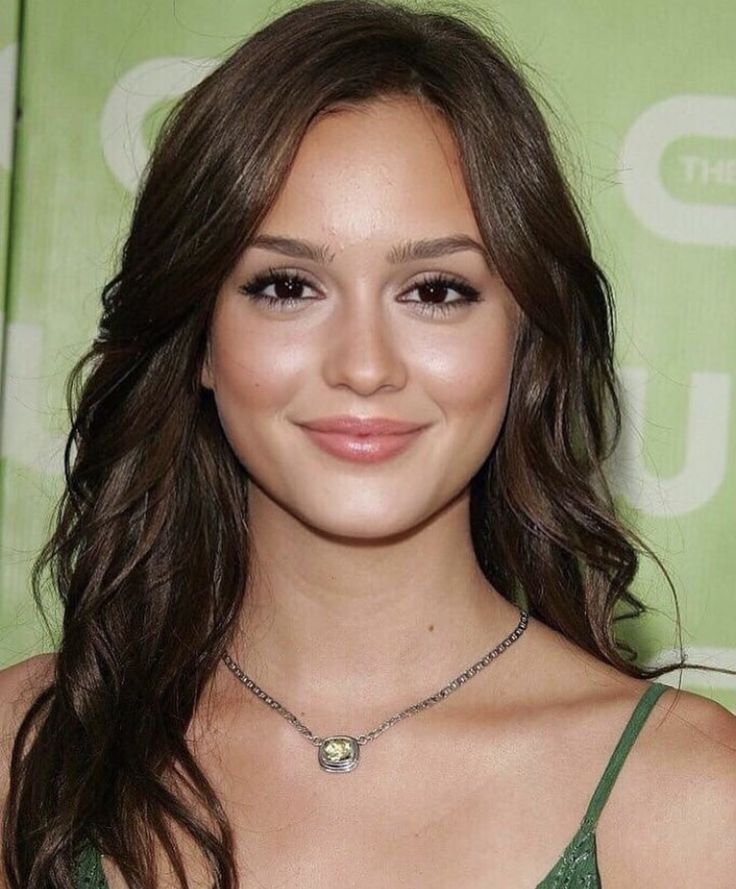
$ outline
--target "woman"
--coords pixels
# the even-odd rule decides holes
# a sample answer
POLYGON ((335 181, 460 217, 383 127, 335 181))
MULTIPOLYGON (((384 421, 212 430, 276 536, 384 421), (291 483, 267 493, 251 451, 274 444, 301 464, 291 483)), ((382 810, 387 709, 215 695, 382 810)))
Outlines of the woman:
POLYGON ((359 0, 335 0, 295 8, 257 32, 184 98, 163 128, 137 202, 119 273, 104 289, 100 335, 73 373, 73 425, 67 452, 67 483, 55 531, 35 569, 34 585, 48 565, 65 606, 61 649, 2 671, 5 737, 15 739, 3 830, 6 887, 340 886, 491 887, 732 885, 736 815, 736 718, 718 704, 650 680, 675 666, 645 671, 614 634, 615 606, 646 610, 631 591, 642 543, 617 517, 601 468, 618 435, 611 294, 555 159, 543 118, 519 74, 483 29, 450 14, 359 0))

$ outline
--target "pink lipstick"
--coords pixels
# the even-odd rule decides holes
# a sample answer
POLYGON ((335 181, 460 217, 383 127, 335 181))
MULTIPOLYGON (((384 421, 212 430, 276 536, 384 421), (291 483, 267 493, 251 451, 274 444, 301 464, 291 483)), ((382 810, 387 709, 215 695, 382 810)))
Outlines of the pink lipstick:
POLYGON ((408 448, 425 426, 421 424, 384 418, 365 418, 346 416, 338 416, 318 419, 301 424, 308 436, 324 451, 340 458, 365 463, 376 462, 398 454, 408 448))

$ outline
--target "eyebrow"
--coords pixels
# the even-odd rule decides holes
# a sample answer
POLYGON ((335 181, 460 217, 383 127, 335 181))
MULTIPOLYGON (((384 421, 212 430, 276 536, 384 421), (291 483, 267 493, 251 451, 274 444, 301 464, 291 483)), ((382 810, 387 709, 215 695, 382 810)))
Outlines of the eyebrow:
MULTIPOLYGON (((456 234, 437 238, 403 241, 393 247, 386 256, 387 263, 397 264, 415 259, 429 259, 467 250, 472 250, 481 254, 490 268, 493 269, 494 264, 486 248, 468 235, 456 234)), ((264 248, 296 258, 307 259, 322 264, 329 264, 334 260, 334 254, 331 255, 328 247, 303 240, 277 235, 262 234, 255 237, 247 246, 264 248)))

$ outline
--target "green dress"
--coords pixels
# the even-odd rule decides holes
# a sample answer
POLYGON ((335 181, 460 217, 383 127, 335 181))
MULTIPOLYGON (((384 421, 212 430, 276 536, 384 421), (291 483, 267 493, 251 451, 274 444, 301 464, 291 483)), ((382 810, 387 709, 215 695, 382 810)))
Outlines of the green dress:
MULTIPOLYGON (((624 729, 592 797, 587 810, 579 828, 548 875, 539 883, 536 889, 601 889, 602 885, 597 865, 595 831, 596 824, 613 785, 629 751, 658 698, 670 687, 665 684, 653 681, 647 688, 638 702, 624 729)), ((82 848, 78 861, 77 879, 76 884, 77 889, 109 889, 102 867, 98 851, 93 845, 89 844, 82 848)))

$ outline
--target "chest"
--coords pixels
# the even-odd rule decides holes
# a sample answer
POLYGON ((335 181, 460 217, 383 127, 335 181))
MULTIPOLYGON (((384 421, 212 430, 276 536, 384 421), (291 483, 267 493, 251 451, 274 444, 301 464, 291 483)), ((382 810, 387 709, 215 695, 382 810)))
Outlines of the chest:
MULTIPOLYGON (((524 731, 520 720, 512 730, 436 717, 401 732, 394 728, 361 748, 360 765, 348 773, 328 773, 319 768, 316 749, 288 725, 269 724, 269 731, 215 732, 196 747, 197 759, 219 797, 233 827, 241 889, 298 886, 302 889, 369 889, 510 889, 534 889, 555 865, 577 829, 595 783, 603 751, 570 751, 553 733, 542 747, 538 730, 524 731)), ((195 863, 182 836, 178 834, 194 885, 209 886, 205 869, 195 863)), ((163 889, 177 885, 162 854, 157 852, 163 889)), ((110 889, 126 889, 110 862, 104 863, 110 889)))

